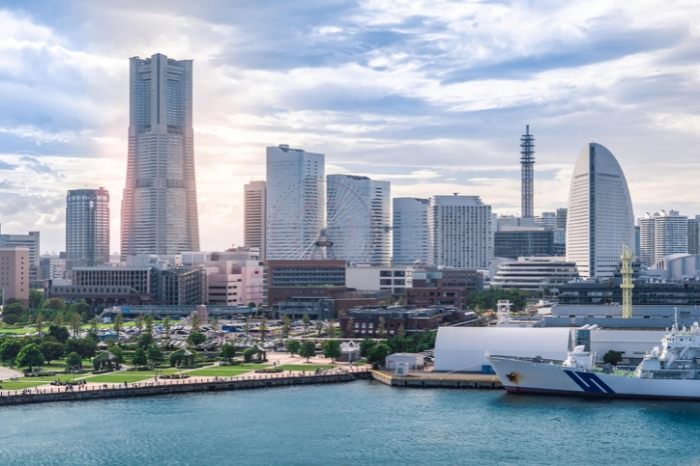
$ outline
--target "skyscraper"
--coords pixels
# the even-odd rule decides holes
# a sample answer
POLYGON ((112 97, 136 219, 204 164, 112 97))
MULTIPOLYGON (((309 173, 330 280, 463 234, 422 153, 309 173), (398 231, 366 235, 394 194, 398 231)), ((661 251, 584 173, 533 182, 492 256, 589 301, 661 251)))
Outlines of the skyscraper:
POLYGON ((644 217, 638 219, 639 231, 639 235, 640 255, 639 259, 641 263, 649 266, 654 264, 655 260, 655 219, 660 214, 656 213, 652 214, 647 212, 644 217))
POLYGON ((110 233, 110 221, 109 194, 107 190, 103 188, 89 189, 69 190, 67 197, 66 220, 66 262, 69 269, 79 266, 95 266, 109 263, 110 233))
POLYGON ((345 260, 352 264, 368 264, 372 266, 390 265, 391 258, 390 241, 390 182, 373 180, 365 176, 347 175, 328 175, 327 180, 327 231, 328 239, 333 242, 333 258, 345 260))
POLYGON ((287 145, 267 148, 266 243, 265 260, 287 260, 310 259, 314 254, 316 242, 322 229, 326 224, 325 155, 291 148, 287 145))
POLYGON ((679 215, 679 212, 673 210, 667 211, 661 210, 662 214, 655 218, 654 237, 654 263, 658 262, 666 256, 674 254, 684 254, 688 253, 688 217, 679 215))
POLYGON ((130 58, 130 112, 127 174, 122 203, 121 224, 121 257, 138 254, 176 254, 183 251, 199 250, 199 237, 193 145, 192 110, 192 60, 177 61, 159 53, 143 60, 137 57, 130 58))
POLYGON ((393 241, 392 245, 393 251, 393 265, 413 265, 417 259, 427 265, 428 260, 428 208, 430 203, 429 199, 411 198, 393 198, 393 220, 392 225, 393 241))
POLYGON ((600 144, 590 142, 581 153, 575 165, 570 191, 567 219, 566 240, 566 260, 576 262, 580 274, 583 278, 612 276, 619 264, 624 244, 633 249, 635 244, 634 221, 631 198, 623 171, 612 153, 600 144))
POLYGON ((259 248, 262 258, 264 258, 265 248, 265 234, 266 212, 265 208, 266 200, 266 181, 251 181, 244 186, 244 244, 250 247, 259 248))
POLYGON ((493 257, 493 234, 491 210, 491 206, 483 204, 479 196, 460 196, 456 194, 452 196, 435 196, 431 198, 428 213, 429 234, 428 241, 429 264, 439 266, 477 268, 489 268, 493 257))

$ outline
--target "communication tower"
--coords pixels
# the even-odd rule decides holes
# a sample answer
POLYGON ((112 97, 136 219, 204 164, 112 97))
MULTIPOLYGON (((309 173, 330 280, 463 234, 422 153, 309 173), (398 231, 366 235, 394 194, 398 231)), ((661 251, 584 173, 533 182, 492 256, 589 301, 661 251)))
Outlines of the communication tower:
POLYGON ((622 314, 623 318, 632 318, 632 290, 634 286, 632 279, 633 270, 631 264, 633 258, 633 254, 627 245, 623 245, 623 251, 621 256, 622 262, 621 274, 622 276, 622 283, 620 286, 622 290, 622 314))
POLYGON ((521 152, 522 182, 521 190, 522 188, 521 201, 522 211, 521 218, 534 218, 534 197, 533 193, 534 177, 534 140, 534 136, 529 134, 529 125, 526 125, 526 134, 522 135, 520 141, 521 152))

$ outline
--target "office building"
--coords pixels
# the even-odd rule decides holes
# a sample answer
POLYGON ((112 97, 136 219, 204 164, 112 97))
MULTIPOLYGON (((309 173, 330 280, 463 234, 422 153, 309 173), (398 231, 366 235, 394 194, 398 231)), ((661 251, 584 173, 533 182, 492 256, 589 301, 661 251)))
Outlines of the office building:
POLYGON ((694 255, 700 254, 700 230, 699 226, 700 224, 698 216, 693 219, 688 219, 688 253, 694 255))
POLYGON ((619 164, 611 152, 600 144, 590 143, 584 149, 576 162, 571 184, 567 217, 566 242, 566 260, 575 262, 580 275, 585 278, 594 277, 611 277, 619 265, 623 246, 634 248, 635 243, 634 226, 634 219, 630 194, 624 174, 619 164))
POLYGON ((493 258, 493 239, 491 206, 483 204, 479 196, 460 196, 456 194, 451 196, 435 196, 431 198, 428 212, 429 234, 428 242, 429 248, 429 264, 438 266, 476 268, 488 268, 493 258))
POLYGON ((67 197, 66 220, 66 264, 68 268, 101 265, 109 263, 110 233, 110 219, 109 194, 107 190, 103 188, 89 189, 69 190, 67 197))
POLYGON ((264 257, 268 260, 295 260, 312 258, 316 250, 315 244, 318 240, 322 230, 326 225, 326 200, 324 155, 291 148, 287 144, 267 148, 266 240, 264 257))
POLYGON ((265 247, 265 232, 266 212, 265 208, 266 200, 266 181, 251 181, 244 186, 244 242, 245 246, 259 249, 264 255, 265 247))
POLYGON ((655 218, 654 235, 654 262, 656 263, 666 256, 674 254, 684 254, 688 253, 688 217, 679 215, 677 211, 671 210, 667 212, 662 210, 660 215, 655 218))
POLYGON ((429 199, 411 198, 393 198, 393 221, 392 225, 393 243, 393 255, 392 260, 394 265, 411 265, 418 261, 426 264, 428 260, 428 208, 430 203, 429 199))
POLYGON ((332 258, 346 261, 350 264, 366 264, 372 266, 385 266, 391 263, 390 226, 390 182, 373 180, 365 176, 347 175, 328 175, 327 180, 327 235, 332 244, 332 258))
POLYGON ((143 59, 136 57, 130 59, 130 115, 128 135, 128 155, 126 185, 123 194, 121 217, 121 258, 131 255, 148 254, 174 254, 184 251, 199 251, 199 236, 193 143, 192 108, 192 60, 173 60, 161 54, 156 54, 149 58, 143 59))
POLYGON ((503 227, 494 233, 494 257, 516 259, 520 257, 541 256, 565 256, 565 231, 557 228, 540 226, 542 227, 503 227))

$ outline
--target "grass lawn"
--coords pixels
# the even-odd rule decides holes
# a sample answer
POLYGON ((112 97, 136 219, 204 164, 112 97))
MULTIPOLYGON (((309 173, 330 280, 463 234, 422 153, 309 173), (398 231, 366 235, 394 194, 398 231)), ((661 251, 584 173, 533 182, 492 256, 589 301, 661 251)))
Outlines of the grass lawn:
MULTIPOLYGON (((86 382, 111 383, 136 382, 148 379, 154 378, 156 372, 148 370, 150 371, 126 371, 110 373, 87 377, 85 377, 86 382)), ((170 368, 166 369, 158 369, 158 375, 166 375, 178 373, 180 371, 175 368, 170 368)))
POLYGON ((217 366, 189 371, 186 373, 192 377, 202 376, 203 377, 212 377, 216 376, 223 377, 232 377, 259 369, 273 366, 266 364, 243 364, 245 365, 231 366, 217 366))
POLYGON ((24 377, 20 378, 20 382, 28 382, 41 381, 41 384, 45 384, 57 379, 63 382, 71 380, 78 380, 83 378, 88 375, 88 373, 82 374, 65 374, 56 374, 55 376, 33 377, 24 377))
POLYGON ((24 335, 31 332, 35 332, 35 330, 32 326, 32 328, 1 328, 0 331, 0 335, 4 334, 7 335, 24 335))
POLYGON ((280 366, 282 370, 289 371, 308 371, 318 369, 330 369, 336 367, 329 365, 284 365, 280 366))
POLYGON ((25 380, 21 380, 16 382, 3 381, 0 385, 3 390, 21 390, 27 388, 31 388, 36 386, 48 384, 46 381, 31 380, 33 381, 25 380))

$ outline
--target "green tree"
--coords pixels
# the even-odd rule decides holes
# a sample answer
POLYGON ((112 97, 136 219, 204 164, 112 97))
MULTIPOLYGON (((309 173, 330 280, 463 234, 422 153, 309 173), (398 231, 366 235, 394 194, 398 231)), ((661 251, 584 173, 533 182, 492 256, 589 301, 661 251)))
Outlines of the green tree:
POLYGON ((51 340, 47 340, 42 342, 39 346, 41 352, 44 357, 46 362, 60 359, 64 354, 64 345, 56 341, 51 340))
POLYGON ((74 313, 71 318, 71 329, 73 337, 78 338, 79 338, 81 333, 82 321, 81 317, 78 313, 74 313))
POLYGON ((144 327, 144 319, 143 315, 140 313, 136 316, 135 324, 138 330, 138 333, 139 337, 141 336, 143 327, 144 327))
POLYGON ((33 343, 31 343, 22 347, 22 348, 17 356, 17 362, 19 366, 26 367, 31 371, 32 367, 40 366, 45 363, 44 357, 38 345, 33 343))
POLYGON ((99 330, 99 318, 95 316, 90 322, 90 330, 94 335, 98 334, 99 330))
POLYGON ((406 332, 405 328, 404 323, 401 323, 397 331, 397 335, 403 338, 406 336, 406 332))
POLYGON ((327 333, 327 337, 333 339, 331 338, 335 338, 336 334, 336 330, 335 323, 333 320, 329 320, 328 324, 327 333))
POLYGON ((75 352, 79 354, 83 359, 94 357, 96 352, 97 346, 93 339, 85 338, 86 339, 70 338, 64 343, 64 352, 67 353, 75 352))
POLYGON ((160 362, 163 361, 163 353, 159 346, 158 346, 154 344, 148 347, 148 358, 151 362, 154 366, 155 365, 160 362))
POLYGON ((13 337, 8 337, 4 339, 0 345, 0 357, 4 362, 9 361, 11 365, 17 357, 22 348, 22 344, 17 338, 13 337))
POLYGON ((289 336, 291 331, 292 325, 290 317, 288 315, 284 315, 282 318, 282 327, 281 331, 282 337, 283 339, 287 339, 289 336))
POLYGON ((121 365, 124 361, 124 356, 121 347, 117 346, 118 345, 113 345, 108 348, 108 351, 114 355, 118 358, 118 361, 121 365))
POLYGON ((324 357, 333 359, 332 360, 334 364, 336 359, 342 355, 340 342, 336 340, 326 340, 323 344, 323 351, 324 357))
POLYGON ((90 311, 90 305, 86 302, 84 298, 81 301, 74 303, 70 305, 70 311, 82 316, 83 315, 87 315, 90 311))
POLYGON ((192 313, 191 326, 192 331, 197 332, 199 331, 201 324, 201 320, 198 313, 196 311, 192 313))
POLYGON ((42 313, 38 313, 35 323, 35 327, 37 332, 37 336, 41 337, 43 333, 45 321, 44 316, 42 313))
POLYGON ((135 367, 146 366, 148 363, 148 361, 146 353, 144 349, 139 347, 135 351, 133 357, 133 363, 135 367))
POLYGON ((385 318, 382 316, 380 317, 379 318, 379 322, 376 329, 376 335, 380 338, 386 338, 387 334, 386 326, 386 322, 385 318))
POLYGON ((144 317, 144 321, 146 332, 148 333, 152 333, 153 329, 154 322, 154 318, 152 314, 148 314, 144 317))
POLYGON ((30 290, 29 301, 29 307, 33 309, 39 309, 43 307, 44 295, 44 290, 30 290))
POLYGON ((372 347, 369 353, 367 360, 376 368, 382 367, 385 363, 386 358, 391 352, 391 348, 386 343, 382 342, 372 347))
POLYGON ((299 355, 306 358, 306 362, 309 362, 309 357, 315 356, 316 352, 315 345, 312 341, 304 341, 301 345, 301 347, 299 351, 299 355))
POLYGON ((309 314, 304 314, 302 319, 305 333, 308 333, 310 325, 310 319, 308 315, 309 314))
POLYGON ((65 309, 66 308, 65 301, 61 298, 50 298, 45 301, 44 306, 45 308, 60 311, 65 309))
POLYGON ((220 326, 219 319, 215 316, 214 315, 210 321, 211 326, 214 331, 219 331, 221 327, 220 326))
POLYGON ((113 323, 113 329, 117 336, 117 344, 119 344, 119 335, 123 327, 123 317, 121 312, 118 312, 115 317, 113 323))
POLYGON ((323 321, 319 319, 318 319, 316 323, 316 329, 318 337, 322 337, 321 336, 323 328, 323 321))
POLYGON ((5 321, 6 317, 10 315, 15 315, 19 317, 25 310, 21 303, 13 302, 14 303, 7 304, 3 307, 2 314, 5 321))
POLYGON ((141 335, 141 336, 138 340, 138 346, 144 349, 146 349, 153 344, 154 340, 153 335, 150 333, 145 333, 141 335))
POLYGON ((301 343, 299 340, 293 339, 292 340, 288 340, 286 344, 286 348, 287 350, 290 354, 292 357, 295 353, 299 353, 299 352, 301 348, 301 343))
POLYGON ((400 306, 404 306, 406 304, 406 300, 405 295, 401 295, 396 302, 396 304, 400 306))
POLYGON ((196 347, 202 344, 206 341, 207 337, 203 333, 197 332, 191 332, 188 336, 187 341, 189 344, 196 347))
POLYGON ((249 335, 250 329, 250 318, 246 316, 246 320, 244 326, 244 331, 245 335, 249 335))
POLYGON ((408 339, 397 334, 391 337, 387 341, 387 343, 391 349, 393 353, 403 352, 407 352, 412 342, 408 339))
POLYGON ((259 337, 261 342, 265 342, 266 337, 267 333, 267 321, 266 317, 263 316, 260 323, 259 328, 259 337))
POLYGON ((377 342, 373 340, 369 339, 363 339, 360 343, 360 353, 361 357, 363 357, 367 358, 369 355, 370 350, 377 344, 377 342))
POLYGON ((259 355, 261 352, 257 345, 252 346, 254 347, 250 347, 244 350, 243 353, 244 363, 248 363, 252 362, 253 358, 253 356, 259 355))
POLYGON ((165 337, 168 338, 172 327, 171 320, 169 316, 166 316, 163 321, 163 327, 165 331, 165 337))
POLYGON ((75 352, 72 352, 68 354, 66 358, 66 362, 67 366, 71 369, 82 368, 82 360, 81 355, 75 352))
POLYGON ((616 365, 622 360, 622 352, 615 351, 613 350, 609 350, 603 357, 603 362, 607 364, 616 365))
POLYGON ((235 345, 229 344, 224 344, 221 349, 220 355, 219 356, 224 360, 230 362, 234 358, 236 353, 236 349, 235 345))
POLYGON ((60 343, 65 343, 70 336, 70 334, 67 328, 63 326, 57 325, 50 325, 48 331, 48 336, 53 338, 60 343))

